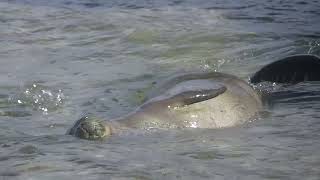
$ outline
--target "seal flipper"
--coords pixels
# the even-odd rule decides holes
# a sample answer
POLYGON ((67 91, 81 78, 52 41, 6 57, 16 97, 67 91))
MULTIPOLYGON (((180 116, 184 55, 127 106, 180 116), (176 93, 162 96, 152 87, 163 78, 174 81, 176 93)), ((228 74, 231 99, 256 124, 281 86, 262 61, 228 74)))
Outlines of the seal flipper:
POLYGON ((320 58, 314 55, 294 55, 296 56, 291 56, 274 62, 265 66, 257 72, 250 78, 250 82, 255 84, 260 82, 267 81, 281 83, 297 83, 305 81, 320 81, 320 58))
POLYGON ((218 96, 219 95, 225 92, 228 89, 224 86, 222 86, 216 89, 211 89, 201 90, 189 91, 183 92, 173 96, 166 100, 164 101, 167 101, 168 106, 173 107, 180 107, 208 100, 218 96))

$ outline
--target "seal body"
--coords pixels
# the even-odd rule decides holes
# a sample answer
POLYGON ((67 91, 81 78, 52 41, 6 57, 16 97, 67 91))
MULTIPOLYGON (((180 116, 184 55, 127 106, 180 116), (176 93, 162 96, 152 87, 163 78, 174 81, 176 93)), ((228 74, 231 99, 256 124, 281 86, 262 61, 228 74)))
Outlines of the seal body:
POLYGON ((135 111, 124 117, 117 120, 117 122, 123 124, 128 127, 149 129, 150 128, 183 128, 187 127, 192 128, 221 128, 234 126, 255 118, 258 113, 262 108, 262 102, 258 93, 246 82, 234 76, 226 74, 214 72, 209 73, 201 73, 185 74, 179 75, 171 79, 159 87, 161 94, 150 99, 135 111), (189 104, 184 104, 182 101, 189 97, 179 97, 180 94, 187 92, 197 92, 199 97, 208 90, 217 91, 223 87, 223 92, 219 93, 214 97, 193 102, 189 104))
MULTIPOLYGON (((127 115, 114 120, 105 121, 95 118, 84 117, 77 121, 74 125, 67 133, 81 138, 94 140, 114 134, 120 131, 125 131, 132 128, 148 129, 155 128, 219 128, 230 127, 241 124, 252 119, 256 118, 263 105, 260 95, 246 82, 232 75, 214 72, 195 73, 181 74, 173 77, 156 88, 145 103, 132 112, 127 115)), ((274 62, 265 66, 254 74, 250 79, 250 83, 259 83, 265 81, 293 84, 305 81, 320 81, 320 58, 313 55, 295 55, 274 62)))

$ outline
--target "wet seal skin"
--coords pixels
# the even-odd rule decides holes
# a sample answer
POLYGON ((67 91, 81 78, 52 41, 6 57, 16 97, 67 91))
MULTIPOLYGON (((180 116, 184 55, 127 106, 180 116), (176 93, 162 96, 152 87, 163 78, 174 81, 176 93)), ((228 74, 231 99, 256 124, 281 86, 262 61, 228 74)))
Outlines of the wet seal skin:
POLYGON ((112 135, 135 128, 138 129, 151 129, 155 128, 159 129, 180 128, 226 128, 242 124, 256 118, 259 113, 263 108, 263 101, 267 96, 260 93, 264 92, 254 90, 251 85, 265 81, 277 82, 281 83, 292 84, 304 81, 320 81, 320 61, 319 57, 312 55, 295 55, 274 62, 264 67, 253 75, 249 83, 238 78, 232 75, 216 72, 203 72, 183 74, 179 74, 171 78, 164 83, 155 88, 156 92, 144 103, 134 111, 125 116, 110 121, 88 116, 84 117, 77 121, 74 125, 67 133, 83 139, 94 140, 103 139, 112 135))

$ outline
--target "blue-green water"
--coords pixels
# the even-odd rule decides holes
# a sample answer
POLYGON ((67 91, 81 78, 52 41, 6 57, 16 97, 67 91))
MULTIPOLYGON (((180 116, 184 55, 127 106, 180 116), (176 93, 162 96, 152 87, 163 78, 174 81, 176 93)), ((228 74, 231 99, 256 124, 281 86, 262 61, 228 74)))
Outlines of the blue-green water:
MULTIPOLYGON (((301 83, 290 88, 290 92, 299 96, 284 96, 266 109, 261 118, 244 126, 217 130, 177 130, 136 133, 113 137, 103 142, 84 141, 64 134, 81 115, 90 113, 108 119, 122 115, 132 110, 140 104, 145 94, 151 89, 153 84, 177 72, 201 69, 230 73, 246 79, 263 65, 289 55, 298 54, 311 54, 320 55, 320 4, 319 0, 303 1, 265 1, 261 2, 250 0, 205 1, 187 0, 140 1, 66 0, 49 1, 45 0, 0 1, 0 179, 165 179, 320 179, 320 108, 319 83, 301 83)), ((276 89, 275 91, 288 91, 288 89, 276 89)))

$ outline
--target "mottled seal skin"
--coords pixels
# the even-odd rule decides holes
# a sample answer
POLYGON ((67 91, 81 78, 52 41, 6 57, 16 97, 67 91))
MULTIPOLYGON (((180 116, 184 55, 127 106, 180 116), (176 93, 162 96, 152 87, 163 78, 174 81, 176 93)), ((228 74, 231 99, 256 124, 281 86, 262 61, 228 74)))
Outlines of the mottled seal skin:
MULTIPOLYGON (((258 113, 263 109, 263 102, 260 94, 252 88, 250 84, 232 75, 215 72, 203 72, 199 73, 180 74, 171 78, 157 88, 147 101, 134 111, 125 116, 109 121, 91 117, 84 117, 77 121, 67 134, 70 134, 80 138, 94 140, 99 139, 131 129, 176 128, 223 128, 235 126, 244 123, 257 117, 258 113)), ((258 83, 264 81, 273 81, 283 83, 297 83, 303 81, 320 81, 320 61, 318 57, 313 55, 298 55, 285 58, 270 64, 264 67, 252 76, 250 83, 258 83)))

